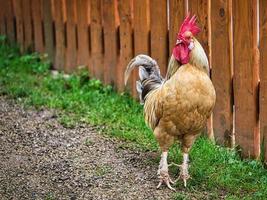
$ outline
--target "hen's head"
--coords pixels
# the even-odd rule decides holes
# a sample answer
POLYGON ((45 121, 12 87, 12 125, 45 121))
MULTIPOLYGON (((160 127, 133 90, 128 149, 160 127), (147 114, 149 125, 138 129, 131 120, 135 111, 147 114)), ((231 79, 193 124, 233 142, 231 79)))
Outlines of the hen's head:
POLYGON ((175 47, 173 49, 173 54, 176 60, 182 64, 184 64, 188 63, 190 59, 189 55, 190 51, 194 48, 194 41, 193 37, 200 32, 200 28, 197 26, 196 21, 196 17, 195 15, 191 17, 190 18, 190 14, 188 14, 185 19, 181 26, 178 34, 177 35, 177 39, 175 47))

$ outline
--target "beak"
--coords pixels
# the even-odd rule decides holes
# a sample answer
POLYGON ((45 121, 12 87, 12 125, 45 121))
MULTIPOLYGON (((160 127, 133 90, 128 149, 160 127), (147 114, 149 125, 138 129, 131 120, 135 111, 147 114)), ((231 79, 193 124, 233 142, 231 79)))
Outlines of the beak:
POLYGON ((195 45, 194 46, 194 41, 191 41, 188 47, 190 51, 191 50, 193 49, 195 45))

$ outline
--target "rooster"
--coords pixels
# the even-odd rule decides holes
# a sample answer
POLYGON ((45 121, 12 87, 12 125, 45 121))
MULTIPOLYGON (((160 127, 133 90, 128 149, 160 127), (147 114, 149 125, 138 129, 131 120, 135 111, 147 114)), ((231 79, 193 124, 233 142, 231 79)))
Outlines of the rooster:
POLYGON ((188 168, 189 156, 189 152, 194 142, 201 131, 205 127, 207 120, 210 116, 214 107, 216 96, 214 87, 209 77, 209 65, 208 60, 203 48, 194 36, 200 32, 200 28, 196 25, 196 16, 191 16, 188 14, 183 22, 177 35, 177 41, 173 49, 165 79, 160 74, 160 69, 156 61, 147 55, 138 55, 130 61, 126 69, 124 78, 126 84, 132 70, 136 67, 139 67, 139 76, 140 80, 136 82, 136 88, 139 94, 140 101, 144 106, 144 115, 146 123, 153 131, 155 137, 159 144, 162 153, 158 171, 159 180, 158 189, 164 182, 170 190, 176 190, 170 185, 174 183, 169 176, 168 169, 169 166, 167 160, 168 151, 175 140, 181 141, 181 148, 183 156, 183 161, 181 165, 177 165, 180 169, 179 178, 183 180, 185 188, 187 181, 190 177, 188 168))

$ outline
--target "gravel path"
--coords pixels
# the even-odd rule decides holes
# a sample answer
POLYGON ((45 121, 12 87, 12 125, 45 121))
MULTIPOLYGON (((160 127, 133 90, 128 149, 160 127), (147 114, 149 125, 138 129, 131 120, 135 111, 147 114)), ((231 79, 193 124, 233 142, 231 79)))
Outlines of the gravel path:
POLYGON ((46 199, 50 200, 55 199, 104 199, 169 199, 174 194, 163 186, 159 191, 155 189, 158 182, 156 175, 157 165, 153 160, 158 157, 158 153, 148 152, 144 153, 137 150, 130 150, 123 148, 124 143, 116 140, 105 137, 95 131, 93 127, 82 125, 73 129, 67 129, 60 125, 57 120, 56 114, 51 111, 46 110, 38 111, 25 109, 4 97, 0 97, 0 199, 46 199))

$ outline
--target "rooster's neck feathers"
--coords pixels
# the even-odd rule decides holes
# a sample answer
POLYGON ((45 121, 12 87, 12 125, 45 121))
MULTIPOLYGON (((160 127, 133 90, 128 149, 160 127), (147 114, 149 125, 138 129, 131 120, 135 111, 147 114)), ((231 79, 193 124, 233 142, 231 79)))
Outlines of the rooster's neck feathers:
POLYGON ((195 46, 192 50, 190 54, 190 60, 189 62, 191 65, 196 67, 202 71, 206 72, 209 76, 209 64, 208 59, 203 48, 199 42, 194 37, 194 44, 195 46))

